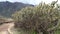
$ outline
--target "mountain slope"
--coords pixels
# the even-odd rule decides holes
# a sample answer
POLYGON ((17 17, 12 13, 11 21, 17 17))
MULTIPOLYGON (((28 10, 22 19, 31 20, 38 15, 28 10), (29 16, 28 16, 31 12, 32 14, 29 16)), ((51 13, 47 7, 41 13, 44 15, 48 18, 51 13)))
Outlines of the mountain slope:
POLYGON ((0 2, 0 15, 8 17, 10 17, 14 12, 18 11, 23 8, 29 6, 34 6, 34 5, 21 3, 22 2, 14 2, 14 3, 6 1, 7 2, 0 2))

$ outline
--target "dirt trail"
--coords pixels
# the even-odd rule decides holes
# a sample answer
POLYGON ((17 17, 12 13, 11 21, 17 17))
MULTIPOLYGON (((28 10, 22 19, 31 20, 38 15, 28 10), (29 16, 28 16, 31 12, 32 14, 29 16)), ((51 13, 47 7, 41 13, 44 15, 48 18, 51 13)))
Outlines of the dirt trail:
POLYGON ((8 29, 9 29, 14 26, 14 25, 13 21, 12 23, 8 23, 0 25, 0 34, 9 34, 8 29))

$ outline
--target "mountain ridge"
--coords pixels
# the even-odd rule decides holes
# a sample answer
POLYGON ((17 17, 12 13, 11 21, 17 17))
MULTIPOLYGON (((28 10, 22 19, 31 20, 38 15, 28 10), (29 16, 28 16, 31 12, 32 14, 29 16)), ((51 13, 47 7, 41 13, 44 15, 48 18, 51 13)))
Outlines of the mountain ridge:
POLYGON ((7 1, 5 2, 0 2, 0 15, 8 17, 12 17, 10 16, 15 12, 20 10, 25 7, 30 6, 35 6, 31 4, 20 3, 22 2, 16 2, 12 3, 12 2, 7 1))

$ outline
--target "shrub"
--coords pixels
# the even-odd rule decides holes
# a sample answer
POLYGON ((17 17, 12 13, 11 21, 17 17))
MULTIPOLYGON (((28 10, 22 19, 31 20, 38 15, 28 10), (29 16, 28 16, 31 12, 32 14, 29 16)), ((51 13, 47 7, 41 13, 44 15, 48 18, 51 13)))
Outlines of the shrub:
POLYGON ((15 14, 12 15, 13 17, 17 22, 15 23, 15 27, 18 28, 23 29, 21 30, 34 32, 36 33, 37 31, 37 34, 39 34, 41 32, 44 34, 49 34, 50 31, 51 33, 51 31, 56 29, 58 26, 59 21, 58 23, 59 19, 59 11, 57 7, 58 6, 46 4, 44 3, 42 3, 37 6, 33 7, 28 7, 24 8, 20 11, 15 13, 15 14))

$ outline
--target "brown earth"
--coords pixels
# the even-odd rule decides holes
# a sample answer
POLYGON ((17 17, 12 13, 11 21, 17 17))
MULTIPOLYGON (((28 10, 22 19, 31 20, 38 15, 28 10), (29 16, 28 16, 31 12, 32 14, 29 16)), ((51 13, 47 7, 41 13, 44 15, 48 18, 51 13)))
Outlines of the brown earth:
POLYGON ((12 23, 7 23, 0 25, 0 34, 10 34, 8 30, 12 28, 14 26, 14 22, 10 22, 12 23))

